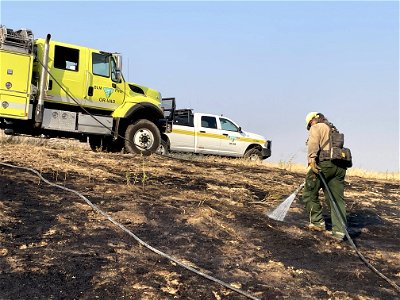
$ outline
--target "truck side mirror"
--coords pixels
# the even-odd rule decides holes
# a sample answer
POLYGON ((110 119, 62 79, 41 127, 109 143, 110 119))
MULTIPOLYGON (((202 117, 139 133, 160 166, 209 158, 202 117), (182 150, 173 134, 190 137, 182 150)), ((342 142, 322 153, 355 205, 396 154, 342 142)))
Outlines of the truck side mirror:
POLYGON ((117 70, 121 72, 122 70, 122 56, 119 54, 118 54, 115 56, 116 60, 116 66, 117 70))
POLYGON ((242 128, 239 126, 237 131, 240 133, 242 132, 242 128))
POLYGON ((118 82, 120 82, 122 77, 122 56, 120 54, 116 54, 115 59, 116 57, 116 73, 115 75, 118 82))

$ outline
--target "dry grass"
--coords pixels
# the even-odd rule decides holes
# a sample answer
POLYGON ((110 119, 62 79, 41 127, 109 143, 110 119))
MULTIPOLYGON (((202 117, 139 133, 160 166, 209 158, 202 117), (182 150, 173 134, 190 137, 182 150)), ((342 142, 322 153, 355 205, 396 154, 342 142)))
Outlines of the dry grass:
POLYGON ((31 144, 40 146, 41 145, 45 145, 49 142, 48 141, 47 139, 28 137, 22 136, 9 136, 4 134, 3 131, 0 131, 0 145, 3 144, 20 144, 18 143, 27 144, 31 144))
MULTIPOLYGON (((245 159, 232 159, 221 157, 204 157, 203 159, 222 163, 223 162, 228 162, 235 165, 256 166, 260 167, 265 166, 269 168, 274 168, 302 174, 305 174, 307 171, 307 166, 302 164, 295 164, 291 162, 287 162, 281 161, 277 163, 270 162, 267 160, 263 162, 259 162, 249 161, 245 159)), ((354 168, 350 168, 347 172, 347 176, 352 177, 358 177, 370 179, 375 179, 393 181, 400 181, 400 172, 377 172, 354 168)))
MULTIPOLYGON (((295 164, 289 160, 289 162, 281 161, 278 163, 269 162, 268 160, 262 162, 252 161, 245 159, 235 159, 223 157, 186 154, 175 154, 174 156, 196 161, 202 160, 203 161, 221 163, 225 163, 238 166, 253 166, 278 169, 303 174, 307 173, 307 169, 306 165, 300 164, 295 164)), ((7 136, 0 130, 0 145, 5 144, 26 144, 38 146, 46 146, 50 148, 57 149, 69 150, 78 148, 83 149, 88 149, 88 145, 75 140, 65 139, 49 139, 37 137, 38 138, 23 136, 7 136)), ((375 179, 393 181, 400 181, 400 172, 377 172, 360 169, 350 168, 347 173, 347 176, 352 177, 358 177, 370 179, 375 179)))
MULTIPOLYGON (((373 179, 393 181, 400 181, 400 172, 377 172, 360 169, 354 168, 349 168, 346 175, 350 177, 359 177, 369 179, 373 179)), ((307 169, 306 165, 298 164, 286 164, 281 162, 279 163, 272 163, 266 162, 266 165, 270 167, 275 168, 281 169, 298 173, 306 173, 307 169)))
POLYGON ((376 179, 392 181, 400 181, 400 173, 398 172, 377 172, 369 171, 361 169, 349 169, 348 174, 350 176, 354 176, 371 179, 376 179))
POLYGON ((0 145, 5 144, 24 144, 38 146, 47 146, 54 149, 59 149, 68 150, 78 148, 76 147, 83 149, 89 146, 84 143, 82 143, 77 140, 71 139, 64 139, 50 138, 40 137, 18 136, 9 136, 4 134, 2 130, 0 130, 0 145))

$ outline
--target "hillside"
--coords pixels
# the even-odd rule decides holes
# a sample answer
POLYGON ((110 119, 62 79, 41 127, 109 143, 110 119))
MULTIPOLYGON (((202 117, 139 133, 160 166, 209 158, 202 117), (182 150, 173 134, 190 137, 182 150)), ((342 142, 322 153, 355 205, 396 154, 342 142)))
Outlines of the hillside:
MULTIPOLYGON (((0 162, 33 168, 50 181, 78 191, 145 242, 191 266, 245 291, 259 299, 398 299, 399 295, 391 286, 366 267, 347 242, 338 243, 325 234, 308 230, 306 217, 299 197, 293 204, 284 222, 269 219, 265 214, 277 206, 303 182, 304 174, 236 160, 215 160, 211 158, 186 161, 157 156, 143 157, 124 154, 94 153, 83 145, 54 142, 58 146, 4 143, 0 145, 0 162)), ((139 245, 137 241, 93 209, 77 195, 47 184, 33 173, 0 165, 0 299, 245 299, 244 296, 189 271, 139 245)), ((399 181, 375 180, 352 176, 347 178, 345 194, 347 201, 351 234, 360 250, 375 267, 399 285, 400 281, 400 234, 399 181)))

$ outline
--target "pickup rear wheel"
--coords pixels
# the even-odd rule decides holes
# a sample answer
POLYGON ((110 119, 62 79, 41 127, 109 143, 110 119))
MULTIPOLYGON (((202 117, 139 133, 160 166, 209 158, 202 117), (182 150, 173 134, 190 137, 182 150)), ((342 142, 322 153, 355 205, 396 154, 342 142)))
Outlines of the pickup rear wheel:
POLYGON ((157 150, 156 153, 162 155, 167 155, 169 151, 168 150, 168 146, 166 141, 162 140, 161 139, 160 145, 157 150))
POLYGON ((142 154, 146 156, 156 152, 160 144, 161 139, 159 130, 154 123, 148 120, 142 119, 128 126, 125 132, 125 149, 130 153, 142 154))
POLYGON ((244 155, 245 158, 247 158, 252 161, 261 161, 262 159, 262 155, 261 151, 255 148, 253 148, 248 150, 247 150, 244 155))

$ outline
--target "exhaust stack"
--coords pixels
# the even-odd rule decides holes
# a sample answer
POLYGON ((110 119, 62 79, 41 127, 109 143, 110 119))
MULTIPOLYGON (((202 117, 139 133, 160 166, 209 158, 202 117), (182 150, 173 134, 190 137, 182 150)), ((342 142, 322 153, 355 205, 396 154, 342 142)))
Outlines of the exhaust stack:
POLYGON ((45 92, 47 81, 47 72, 49 48, 49 44, 51 36, 50 34, 47 34, 46 40, 44 45, 44 49, 42 63, 42 70, 40 78, 39 93, 38 103, 37 104, 35 114, 35 127, 41 127, 43 120, 44 104, 44 100, 45 92))

